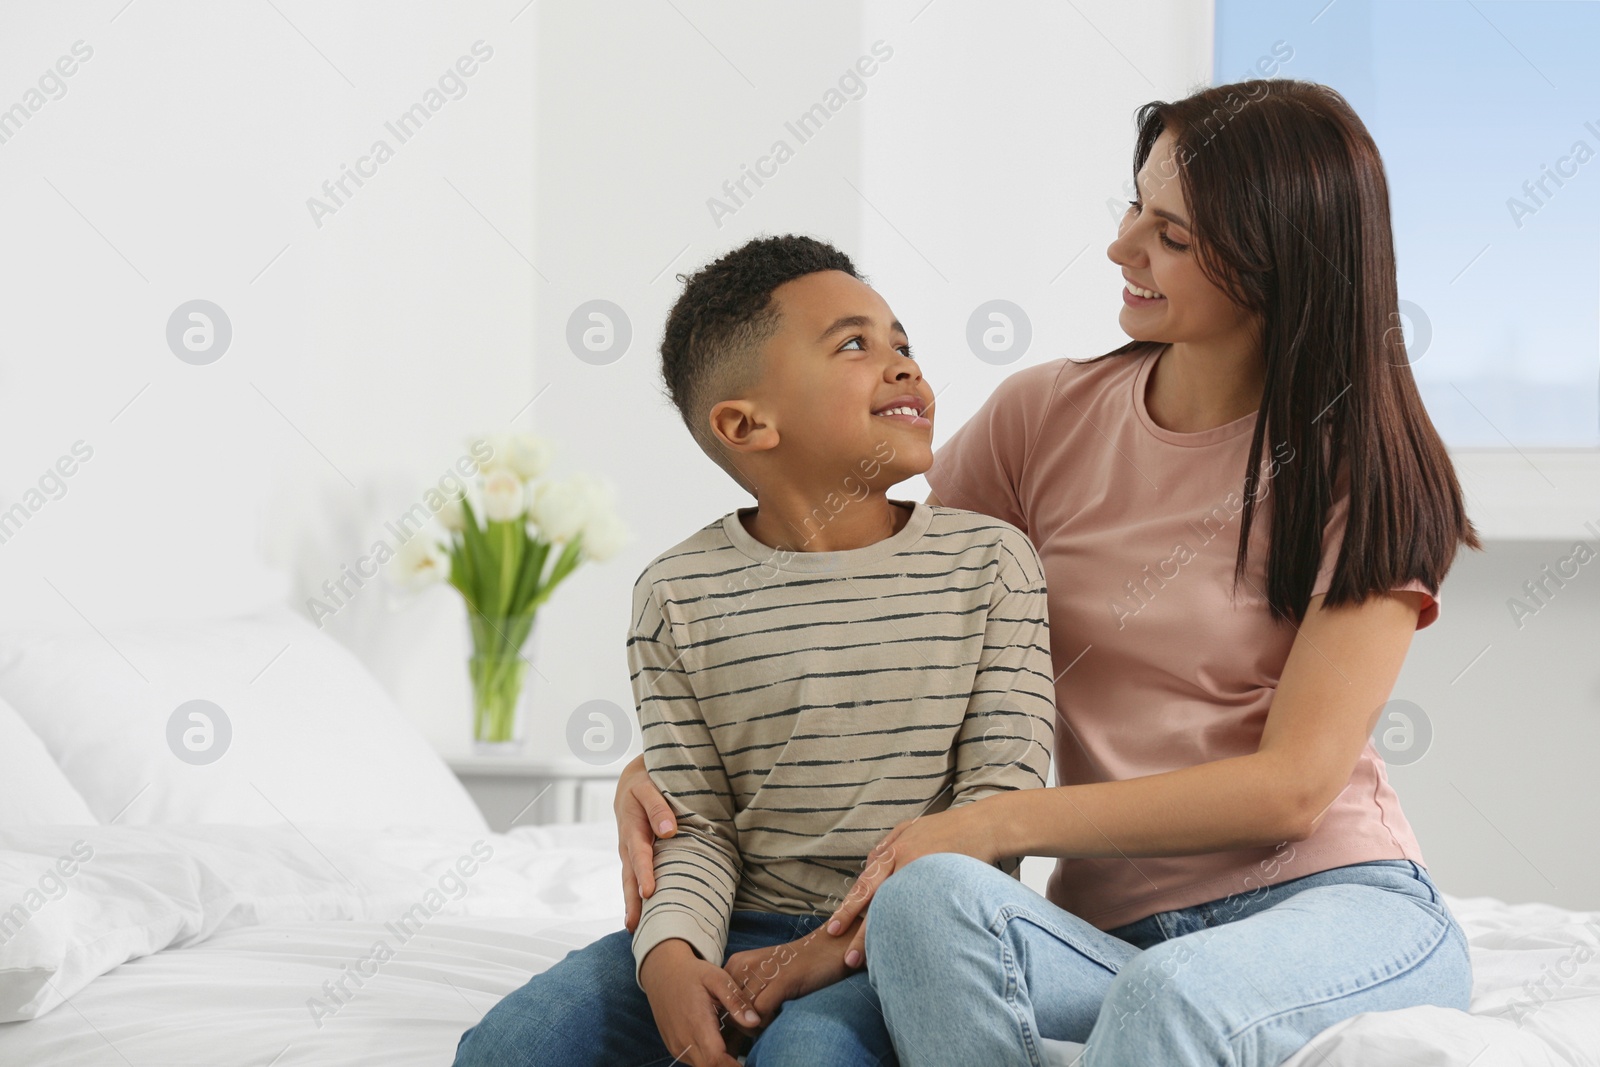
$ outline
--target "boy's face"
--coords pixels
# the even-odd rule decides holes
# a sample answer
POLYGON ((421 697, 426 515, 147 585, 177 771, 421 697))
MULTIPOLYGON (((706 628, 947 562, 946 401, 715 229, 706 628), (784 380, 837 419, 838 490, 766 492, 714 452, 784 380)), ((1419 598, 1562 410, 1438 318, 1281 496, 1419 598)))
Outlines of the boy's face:
POLYGON ((866 283, 841 271, 821 271, 792 280, 772 291, 781 318, 778 331, 763 348, 764 375, 747 397, 717 405, 711 416, 736 443, 744 434, 741 452, 762 464, 778 464, 778 474, 808 488, 845 495, 864 483, 880 490, 928 470, 932 461, 932 393, 911 353, 908 337, 885 301, 866 283), (877 414, 896 407, 913 409, 917 414, 877 414))

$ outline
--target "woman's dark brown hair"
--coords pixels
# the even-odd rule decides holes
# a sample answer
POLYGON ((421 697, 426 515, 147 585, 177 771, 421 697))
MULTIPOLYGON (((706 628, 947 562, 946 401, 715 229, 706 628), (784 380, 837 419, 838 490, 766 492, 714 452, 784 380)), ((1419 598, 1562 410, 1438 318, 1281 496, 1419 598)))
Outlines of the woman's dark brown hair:
MULTIPOLYGON (((1421 401, 1410 367, 1400 322, 1387 181, 1378 150, 1365 126, 1340 94, 1318 83, 1274 78, 1211 87, 1176 102, 1153 101, 1138 109, 1134 172, 1141 170, 1161 132, 1170 130, 1200 269, 1237 304, 1260 315, 1265 383, 1247 464, 1235 587, 1244 576, 1266 436, 1294 451, 1272 476, 1266 598, 1278 619, 1303 620, 1321 559, 1323 530, 1341 473, 1348 476, 1349 510, 1342 546, 1325 605, 1351 604, 1418 578, 1436 594, 1460 544, 1480 548, 1452 463, 1421 401)), ((1149 351, 1150 343, 1135 340, 1107 356, 1149 351)))

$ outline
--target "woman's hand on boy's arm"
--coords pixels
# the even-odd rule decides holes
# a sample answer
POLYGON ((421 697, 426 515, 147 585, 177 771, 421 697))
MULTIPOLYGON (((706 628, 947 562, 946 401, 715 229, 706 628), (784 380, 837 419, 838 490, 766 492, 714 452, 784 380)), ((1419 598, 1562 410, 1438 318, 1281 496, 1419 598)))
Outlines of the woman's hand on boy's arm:
MULTIPOLYGON (((852 951, 848 939, 828 937, 820 927, 801 938, 781 945, 742 951, 729 957, 723 969, 736 980, 760 1017, 762 1027, 770 1024, 784 1002, 802 997, 850 976, 856 964, 846 961, 847 954, 852 951)), ((863 926, 863 920, 856 920, 856 928, 863 926)))
POLYGON ((739 1067, 736 1059, 730 1054, 721 1030, 721 1018, 724 1013, 744 1029, 759 1025, 747 997, 727 971, 699 957, 687 942, 673 938, 664 940, 648 953, 639 969, 639 982, 649 1001, 657 1028, 670 1053, 693 1067, 739 1067))
MULTIPOLYGON (((865 923, 863 916, 877 888, 893 874, 922 856, 938 853, 958 853, 971 856, 992 864, 1003 858, 995 847, 994 828, 986 813, 978 810, 986 800, 979 800, 900 823, 869 852, 863 871, 846 895, 845 900, 822 928, 837 942, 849 941, 845 957, 853 968, 865 963, 865 923)), ((1000 794, 990 799, 1001 799, 1007 794, 1000 794)))
POLYGON ((635 932, 642 912, 642 900, 654 893, 654 843, 657 837, 668 838, 676 833, 677 823, 669 805, 650 777, 641 754, 626 765, 619 779, 614 802, 625 902, 625 926, 630 933, 635 932))

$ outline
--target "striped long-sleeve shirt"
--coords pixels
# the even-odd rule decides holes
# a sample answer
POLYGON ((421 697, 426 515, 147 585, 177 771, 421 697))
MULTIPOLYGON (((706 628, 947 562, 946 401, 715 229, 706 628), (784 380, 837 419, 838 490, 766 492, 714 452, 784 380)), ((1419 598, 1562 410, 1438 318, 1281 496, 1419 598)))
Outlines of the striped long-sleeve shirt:
POLYGON ((898 823, 1002 791, 1043 785, 1053 744, 1055 714, 1044 579, 1036 549, 1016 527, 978 513, 917 502, 901 531, 873 545, 848 551, 806 552, 770 548, 753 538, 734 511, 656 558, 635 582, 628 654, 648 770, 678 816, 680 832, 656 845, 657 890, 647 901, 633 941, 636 965, 662 940, 680 937, 703 958, 721 964, 732 910, 821 915, 839 904, 873 846, 898 823))

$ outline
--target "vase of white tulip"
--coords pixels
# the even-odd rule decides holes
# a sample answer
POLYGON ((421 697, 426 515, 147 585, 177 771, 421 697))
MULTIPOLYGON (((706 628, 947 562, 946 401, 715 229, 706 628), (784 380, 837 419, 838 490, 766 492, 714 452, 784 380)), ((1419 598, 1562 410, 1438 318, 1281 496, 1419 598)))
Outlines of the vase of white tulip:
POLYGON ((562 581, 584 562, 609 560, 627 540, 627 532, 615 513, 608 485, 582 474, 559 482, 544 478, 552 448, 544 439, 528 434, 494 436, 474 442, 473 455, 481 456, 475 480, 462 495, 446 499, 436 515, 446 535, 443 541, 420 533, 395 556, 402 580, 411 585, 447 577, 466 603, 472 648, 468 666, 473 698, 474 744, 480 752, 519 753, 524 739, 531 645, 539 611, 562 581))

